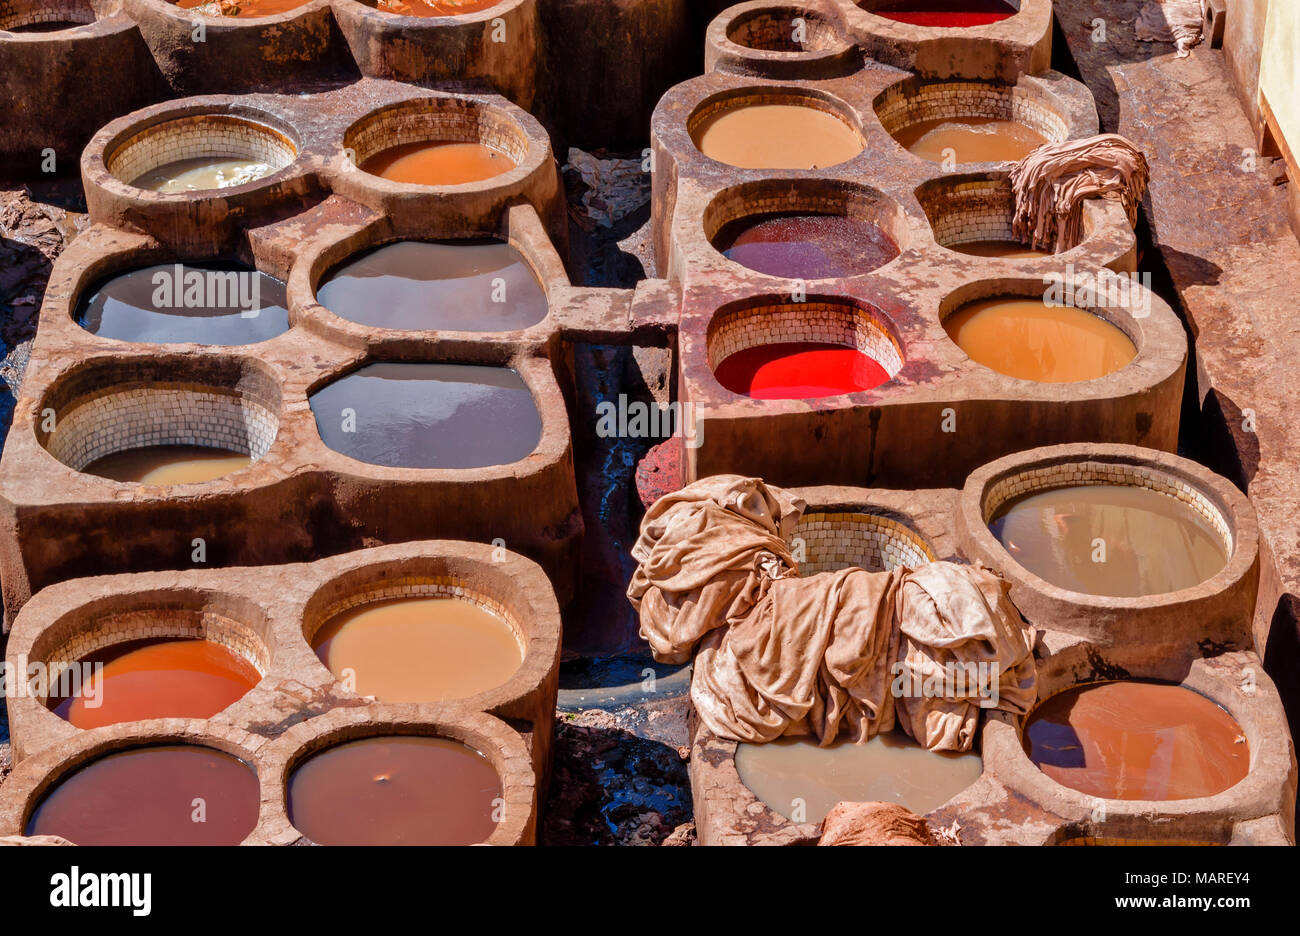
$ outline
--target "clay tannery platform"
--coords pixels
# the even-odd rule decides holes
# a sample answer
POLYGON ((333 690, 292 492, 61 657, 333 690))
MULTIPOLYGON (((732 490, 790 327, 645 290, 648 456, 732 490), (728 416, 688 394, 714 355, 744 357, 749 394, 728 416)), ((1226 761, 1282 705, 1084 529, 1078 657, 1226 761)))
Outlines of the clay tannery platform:
POLYGON ((0 593, 3 597, 4 720, 0 722, 0 841, 5 844, 420 845, 1295 845, 1300 711, 1300 477, 1290 296, 1300 279, 1300 71, 1294 68, 1300 18, 1283 0, 1208 0, 1203 21, 1183 2, 1066 0, 0 0, 0 420, 0 593), (873 694, 881 679, 970 665, 993 700, 945 684, 873 694), (821 643, 791 623, 840 614, 821 643), (860 610, 861 588, 880 589, 874 620, 860 610))

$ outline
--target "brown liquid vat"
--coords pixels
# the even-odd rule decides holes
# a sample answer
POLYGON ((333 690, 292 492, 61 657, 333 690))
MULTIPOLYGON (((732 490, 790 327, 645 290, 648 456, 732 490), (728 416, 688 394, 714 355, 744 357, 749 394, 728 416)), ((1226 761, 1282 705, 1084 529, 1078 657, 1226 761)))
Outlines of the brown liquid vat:
POLYGON ((1052 629, 1106 646, 1143 646, 1150 654, 1183 663, 1198 654, 1198 643, 1229 648, 1251 647, 1250 627, 1259 579, 1258 526, 1252 507, 1234 485, 1193 462, 1168 453, 1126 446, 1078 444, 1035 449, 1002 458, 973 472, 961 494, 962 535, 968 555, 1001 573, 1012 585, 1011 598, 1030 619, 1052 621, 1052 629), (1202 583, 1170 593, 1129 598, 1086 595, 1058 587, 1029 572, 1011 557, 986 526, 996 510, 1014 496, 1077 483, 1108 483, 1146 487, 1176 498, 1200 514, 1222 535, 1229 556, 1225 567, 1202 583))
MULTIPOLYGON (((1081 683, 1107 679, 1142 679, 1178 683, 1218 703, 1240 724, 1251 748, 1251 769, 1244 781, 1212 798, 1154 803, 1096 800, 1052 782, 1030 762, 1021 744, 1019 720, 996 712, 985 718, 976 747, 985 763, 981 779, 927 816, 933 830, 958 824, 961 844, 1057 845, 1071 839, 1236 844, 1292 844, 1297 771, 1281 701, 1256 654, 1180 637, 1190 650, 1181 656, 1120 632, 1083 637, 1054 629, 1060 610, 1023 611, 1039 632, 1035 650, 1041 697, 1081 683)), ((962 492, 950 489, 892 490, 825 486, 794 489, 809 504, 791 539, 792 548, 804 551, 803 575, 857 565, 871 569, 935 558, 962 563, 982 559, 970 551, 959 515, 962 492)), ((690 772, 696 823, 701 844, 766 845, 813 845, 821 833, 818 824, 791 822, 762 803, 741 781, 735 765, 736 743, 718 739, 694 720, 690 772)), ((1211 621, 1199 608, 1188 608, 1184 628, 1200 634, 1211 621)), ((1249 632, 1249 607, 1239 615, 1241 632, 1249 632)))
MULTIPOLYGON (((1297 769, 1281 701, 1258 656, 1250 651, 1231 651, 1208 657, 1180 660, 1155 653, 1147 646, 1106 647, 1051 631, 1037 651, 1040 699, 1083 683, 1114 679, 1152 680, 1181 686, 1215 702, 1238 724, 1250 747, 1250 768, 1244 779, 1219 794, 1183 800, 1157 801, 1099 799, 1054 782, 1031 762, 1022 745, 1020 719, 993 712, 986 719, 981 736, 987 776, 1003 797, 1026 798, 1039 811, 1018 832, 990 822, 980 830, 980 844, 1002 844, 1014 840, 1029 844, 1063 844, 1072 839, 1131 840, 1233 844, 1293 844, 1297 769)), ((990 791, 975 791, 974 803, 993 804, 990 791)), ((956 816, 940 810, 946 820, 956 816)))
MULTIPOLYGON (((337 612, 394 596, 448 595, 480 603, 510 623, 522 648, 522 663, 506 682, 467 698, 387 707, 393 710, 431 712, 478 711, 500 718, 525 738, 532 769, 543 785, 549 773, 552 722, 557 693, 561 622, 554 590, 540 566, 505 547, 442 539, 366 549, 310 563, 104 576, 63 583, 44 590, 20 613, 7 645, 8 662, 62 660, 86 649, 114 645, 137 634, 203 636, 232 647, 256 664, 263 680, 236 703, 199 724, 214 733, 239 728, 262 737, 276 737, 301 718, 343 709, 362 721, 380 704, 352 692, 321 662, 310 644, 315 632, 337 612)), ((78 730, 45 706, 43 698, 21 694, 10 698, 11 728, 16 763, 106 732, 124 736, 140 729, 142 723, 125 723, 87 731, 78 730)))
POLYGON ((516 730, 501 720, 479 712, 426 705, 372 706, 331 709, 269 736, 210 721, 176 719, 103 727, 65 740, 22 762, 9 776, 0 797, 0 827, 5 835, 22 835, 28 818, 45 795, 77 768, 111 753, 140 746, 191 744, 227 753, 247 763, 257 775, 260 802, 257 823, 242 845, 279 845, 310 844, 290 823, 286 806, 287 780, 295 766, 310 755, 335 744, 376 735, 420 735, 451 739, 478 750, 488 759, 502 783, 500 820, 485 843, 495 845, 531 845, 536 837, 538 785, 528 745, 516 730))
POLYGON ((262 843, 289 844, 305 840, 288 819, 287 788, 292 771, 311 756, 339 744, 366 738, 392 736, 422 736, 443 738, 460 743, 485 755, 503 784, 498 823, 483 844, 512 846, 535 844, 539 793, 544 787, 538 780, 526 741, 506 722, 481 713, 462 709, 439 709, 429 704, 407 705, 375 705, 362 709, 337 709, 293 726, 266 748, 267 784, 276 794, 263 804, 264 820, 255 836, 262 843))
POLYGON ((213 358, 191 369, 182 358, 137 360, 133 366, 94 361, 69 371, 41 400, 36 438, 47 454, 83 478, 94 477, 84 470, 103 457, 134 450, 159 446, 189 445, 248 455, 254 463, 270 450, 278 432, 281 401, 276 374, 252 358, 213 358))
MULTIPOLYGON (((1042 137, 1047 142, 1060 142, 1070 138, 1070 125, 1066 116, 1043 85, 1024 79, 1012 85, 995 82, 928 80, 910 76, 878 93, 872 105, 882 126, 897 142, 904 133, 928 122, 947 120, 959 122, 967 118, 1004 121, 1019 125, 1042 137)), ((959 159, 959 165, 971 162, 959 159)))
POLYGON ((454 218, 456 236, 475 227, 496 229, 500 204, 512 199, 531 202, 544 220, 553 240, 563 249, 567 239, 559 175, 546 131, 530 114, 495 96, 454 96, 445 94, 401 99, 369 110, 345 128, 331 155, 332 191, 382 213, 396 227, 422 233, 422 240, 435 235, 429 229, 443 218, 454 218), (397 183, 358 169, 370 158, 401 144, 432 141, 480 143, 514 162, 514 167, 489 179, 450 186, 428 186, 397 183), (453 215, 440 207, 452 199, 459 210, 453 215))

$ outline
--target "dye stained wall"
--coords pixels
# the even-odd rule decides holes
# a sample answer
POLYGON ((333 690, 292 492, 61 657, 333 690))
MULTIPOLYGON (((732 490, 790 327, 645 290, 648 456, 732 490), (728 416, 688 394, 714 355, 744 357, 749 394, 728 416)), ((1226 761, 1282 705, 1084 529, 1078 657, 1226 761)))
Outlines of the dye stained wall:
POLYGON ((1223 49, 1237 93, 1258 138, 1262 133, 1262 121, 1257 105, 1261 57, 1269 8, 1272 0, 1230 0, 1225 21, 1223 49))

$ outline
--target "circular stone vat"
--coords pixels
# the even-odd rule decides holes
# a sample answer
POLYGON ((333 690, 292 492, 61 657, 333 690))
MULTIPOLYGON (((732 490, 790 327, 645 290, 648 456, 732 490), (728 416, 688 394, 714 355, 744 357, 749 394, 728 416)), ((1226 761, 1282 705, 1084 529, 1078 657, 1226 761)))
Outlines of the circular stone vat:
POLYGON ((468 239, 430 242, 400 241, 371 249, 348 258, 329 271, 316 290, 317 301, 339 317, 367 326, 413 330, 447 330, 490 332, 521 330, 541 322, 548 313, 547 296, 535 273, 519 251, 504 241, 493 239, 468 239))
POLYGON ((994 537, 1021 567, 1051 585, 1088 596, 1137 597, 1166 594, 1195 586, 1222 572, 1233 552, 1233 535, 1224 509, 1191 482, 1154 467, 1110 462, 1077 461, 1043 465, 1003 477, 987 489, 982 502, 984 519, 994 537))
POLYGON ((866 391, 890 380, 903 366, 902 348, 881 311, 848 299, 812 298, 800 304, 776 299, 746 300, 726 306, 715 315, 709 327, 707 339, 709 365, 719 383, 729 391, 758 399, 813 399, 866 391))
POLYGON ((934 28, 966 28, 988 25, 1006 20, 1019 12, 1019 0, 857 0, 859 6, 877 16, 907 25, 934 28))
POLYGON ((98 18, 94 8, 87 0, 6 0, 0 7, 0 30, 17 34, 49 33, 74 28, 95 22, 98 18))
POLYGON ((722 163, 740 168, 765 169, 825 169, 851 160, 863 151, 865 143, 846 107, 831 98, 787 88, 751 88, 716 96, 704 102, 690 117, 687 128, 692 140, 703 155, 722 163))
POLYGON ((134 596, 130 608, 104 609, 93 607, 65 616, 37 637, 27 657, 42 660, 59 678, 46 688, 45 705, 80 729, 157 718, 208 718, 231 706, 262 680, 270 659, 264 615, 252 604, 239 598, 202 594, 178 596, 171 594, 134 596))
POLYGON ((76 307, 76 322, 92 334, 116 340, 145 343, 194 343, 208 345, 237 346, 265 341, 288 330, 289 324, 285 283, 251 267, 232 261, 163 264, 111 274, 84 291, 76 307))
POLYGON ((230 113, 206 112, 175 118, 143 127, 105 153, 105 166, 114 177, 132 186, 164 194, 182 193, 230 188, 263 179, 289 166, 297 158, 297 146, 287 133, 261 120, 230 113))
POLYGON ((794 6, 770 6, 751 10, 738 14, 728 23, 725 35, 730 42, 754 51, 797 54, 839 51, 844 47, 845 41, 832 22, 821 13, 807 8, 794 6))
POLYGON ((309 397, 320 435, 327 446, 357 461, 389 467, 462 469, 511 464, 531 454, 541 440, 541 417, 531 392, 519 373, 506 367, 442 363, 373 363, 321 387, 309 397))
POLYGON ((762 744, 739 743, 736 748, 735 765, 741 780, 764 804, 787 819, 802 823, 819 823, 838 801, 878 801, 896 803, 920 815, 935 810, 975 782, 983 772, 980 755, 927 751, 899 730, 877 735, 860 745, 843 738, 821 748, 813 737, 786 737, 762 744))
POLYGON ((292 12, 313 0, 174 0, 176 6, 182 9, 193 10, 206 16, 245 19, 274 16, 292 12))
POLYGON ((325 845, 467 845, 485 842, 497 828, 493 817, 503 793, 503 782, 488 756, 458 740, 428 735, 374 735, 334 744, 308 756, 294 766, 288 780, 286 797, 289 820, 299 832, 315 843, 325 845))
POLYGON ((523 129, 504 110, 465 98, 435 97, 400 102, 374 111, 352 124, 344 134, 343 145, 361 171, 397 183, 427 186, 445 186, 480 182, 513 170, 526 160, 530 143, 523 129))
POLYGON ((1123 368, 1137 356, 1137 346, 1127 333, 1099 311, 1045 302, 1041 293, 1037 296, 1015 295, 989 296, 962 301, 950 297, 941 306, 942 325, 951 340, 974 361, 1010 378, 1045 383, 1072 383, 1102 378, 1123 368))
POLYGON ((135 747, 104 754, 55 780, 26 821, 25 835, 58 835, 78 845, 237 845, 252 833, 258 818, 260 797, 258 777, 250 765, 234 755, 199 745, 176 743, 135 747), (205 822, 194 821, 195 799, 203 799, 205 822))
POLYGON ((360 0, 366 5, 388 14, 423 18, 459 16, 487 11, 494 7, 502 4, 505 0, 360 0))
POLYGON ((973 81, 928 81, 909 77, 889 87, 876 98, 875 109, 882 126, 900 145, 921 158, 941 163, 951 158, 956 164, 1017 161, 1043 143, 1063 141, 1069 135, 1066 122, 1044 95, 1031 84, 1011 85, 973 81))
POLYGON ((46 395, 41 412, 53 412, 52 432, 43 420, 36 425, 39 442, 60 462, 75 470, 121 482, 160 485, 199 483, 219 478, 256 461, 270 449, 279 427, 280 392, 276 380, 254 361, 224 360, 191 361, 158 357, 142 363, 93 363, 65 374, 46 395))
POLYGON ((1016 260, 1035 259, 1054 255, 1050 250, 1032 248, 1020 243, 1013 232, 1014 196, 1006 174, 999 173, 943 177, 931 180, 918 187, 916 195, 929 221, 936 243, 957 252, 973 256, 1016 260))
POLYGON ((857 184, 807 180, 762 180, 731 187, 715 197, 703 214, 704 233, 714 248, 733 261, 756 272, 788 278, 809 279, 855 276, 875 270, 897 257, 910 240, 905 215, 897 203, 877 190, 857 184))
POLYGON ((1229 713, 1209 699, 1181 685, 1126 680, 1079 684, 1042 700, 1025 718, 1022 742, 1031 761, 1047 776, 1064 786, 1102 799, 1161 801, 1189 799, 1216 795, 1238 784, 1250 770, 1251 752, 1242 728, 1229 713))
POLYGON ((922 537, 899 520, 883 514, 847 509, 804 513, 791 536, 791 545, 803 544, 804 560, 799 563, 800 572, 804 576, 856 567, 875 572, 891 570, 900 567, 915 568, 935 560, 935 555, 922 537))
POLYGON ((464 699, 503 686, 521 667, 524 655, 520 628, 503 604, 457 579, 414 578, 404 575, 346 596, 306 619, 304 631, 319 659, 356 694, 375 697, 382 702, 431 702, 464 699))

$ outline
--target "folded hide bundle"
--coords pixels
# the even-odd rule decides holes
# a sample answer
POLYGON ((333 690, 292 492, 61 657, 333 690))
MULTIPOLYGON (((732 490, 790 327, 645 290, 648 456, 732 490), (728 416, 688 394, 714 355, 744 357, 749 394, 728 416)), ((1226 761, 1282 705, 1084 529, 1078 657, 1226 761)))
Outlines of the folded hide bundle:
POLYGON ((1025 713, 1036 697, 1031 631, 1006 596, 1007 584, 986 569, 943 562, 877 573, 853 568, 801 578, 786 543, 804 508, 803 501, 756 479, 722 475, 699 481, 657 502, 646 516, 633 554, 640 564, 627 593, 640 615, 641 633, 661 661, 682 662, 697 648, 691 695, 700 718, 718 737, 758 743, 791 734, 811 734, 827 745, 842 732, 859 742, 897 723, 930 750, 970 750, 981 706, 1025 713))
POLYGON ((1010 174, 1015 206, 1012 222, 1013 233, 1022 242, 1036 248, 1048 248, 1059 254, 1081 243, 1083 202, 1098 197, 1116 197, 1123 203, 1131 226, 1136 223, 1138 210, 1149 178, 1148 164, 1144 156, 1131 142, 1118 134, 1102 134, 1089 138, 1039 146, 1015 165, 1010 174))

